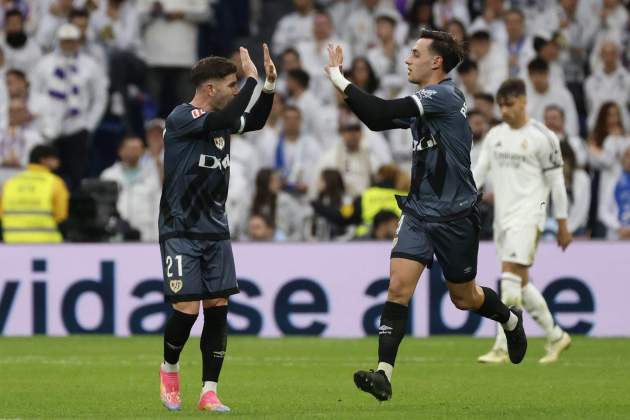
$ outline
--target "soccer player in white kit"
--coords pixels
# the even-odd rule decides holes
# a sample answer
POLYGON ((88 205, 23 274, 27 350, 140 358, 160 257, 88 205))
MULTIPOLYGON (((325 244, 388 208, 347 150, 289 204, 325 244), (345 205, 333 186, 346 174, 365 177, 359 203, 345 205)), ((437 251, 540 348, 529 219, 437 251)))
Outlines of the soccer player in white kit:
MULTIPOLYGON (((560 353, 570 346, 571 337, 556 324, 540 291, 528 279, 528 269, 533 263, 538 241, 546 216, 546 204, 551 193, 554 216, 558 222, 557 243, 564 251, 573 239, 567 227, 567 198, 562 169, 563 164, 558 137, 541 123, 529 117, 526 111, 526 93, 524 81, 517 79, 507 79, 497 92, 497 100, 504 122, 491 129, 484 140, 479 159, 473 173, 477 188, 481 188, 487 178, 491 181, 494 191, 494 239, 496 243, 502 271, 500 283, 502 301, 507 305, 522 306, 544 330, 548 339, 546 354, 538 361, 544 364, 556 361, 560 353)), ((507 362, 508 356, 505 335, 499 327, 496 341, 490 352, 479 357, 478 362, 493 363, 507 362)))

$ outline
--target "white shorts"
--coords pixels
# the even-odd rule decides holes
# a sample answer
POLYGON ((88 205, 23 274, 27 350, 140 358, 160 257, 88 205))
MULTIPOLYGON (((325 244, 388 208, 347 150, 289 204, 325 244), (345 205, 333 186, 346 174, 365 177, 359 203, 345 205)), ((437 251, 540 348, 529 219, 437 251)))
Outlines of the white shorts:
POLYGON ((531 226, 514 227, 505 229, 499 231, 495 230, 494 237, 497 248, 497 253, 501 262, 510 262, 519 264, 530 267, 533 263, 540 235, 540 231, 537 225, 529 225, 531 226))

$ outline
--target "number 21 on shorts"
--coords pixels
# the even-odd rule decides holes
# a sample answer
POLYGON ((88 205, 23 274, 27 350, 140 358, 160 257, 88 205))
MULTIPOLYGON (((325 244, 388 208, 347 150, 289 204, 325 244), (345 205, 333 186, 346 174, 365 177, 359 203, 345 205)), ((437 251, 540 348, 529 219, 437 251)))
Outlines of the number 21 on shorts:
MULTIPOLYGON (((172 271, 173 267, 173 259, 170 255, 166 257, 167 273, 166 271, 167 277, 173 277, 173 274, 174 275, 172 271)), ((178 274, 177 273, 178 278, 183 276, 182 261, 182 255, 176 255, 174 258, 176 262, 177 266, 177 270, 178 274)))

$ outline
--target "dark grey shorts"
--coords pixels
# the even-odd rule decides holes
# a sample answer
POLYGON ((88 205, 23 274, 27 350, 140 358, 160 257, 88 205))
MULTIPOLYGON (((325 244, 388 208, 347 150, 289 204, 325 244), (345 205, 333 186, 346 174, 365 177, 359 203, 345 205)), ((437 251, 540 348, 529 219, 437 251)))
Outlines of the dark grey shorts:
POLYGON ((165 300, 169 302, 194 301, 228 296, 239 292, 236 276, 231 244, 229 240, 214 241, 202 240, 194 240, 183 238, 170 238, 160 243, 164 282, 164 289, 165 300))
POLYGON ((439 222, 424 221, 406 213, 402 215, 390 258, 403 258, 417 261, 431 268, 434 254, 443 269, 444 276, 448 281, 456 283, 463 283, 474 279, 477 271, 477 257, 479 242, 480 219, 478 211, 475 206, 467 216, 454 220, 439 222))

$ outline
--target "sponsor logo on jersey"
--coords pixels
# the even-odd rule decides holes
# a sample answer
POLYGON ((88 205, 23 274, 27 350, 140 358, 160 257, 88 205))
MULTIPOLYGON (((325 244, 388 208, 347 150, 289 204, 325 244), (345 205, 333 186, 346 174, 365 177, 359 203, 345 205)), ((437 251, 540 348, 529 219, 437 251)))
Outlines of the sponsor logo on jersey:
POLYGON ((200 117, 205 114, 206 114, 206 111, 199 109, 196 108, 191 111, 192 118, 196 119, 200 117))
POLYGON ((169 286, 173 293, 177 293, 182 289, 183 285, 183 280, 181 279, 174 279, 169 281, 169 286))
POLYGON ((213 139, 216 147, 220 150, 224 150, 223 149, 225 146, 225 141, 223 137, 214 137, 213 139))
POLYGON ((222 170, 227 169, 230 165, 230 157, 228 153, 222 160, 214 156, 201 154, 199 160, 198 166, 211 169, 217 169, 222 170))

